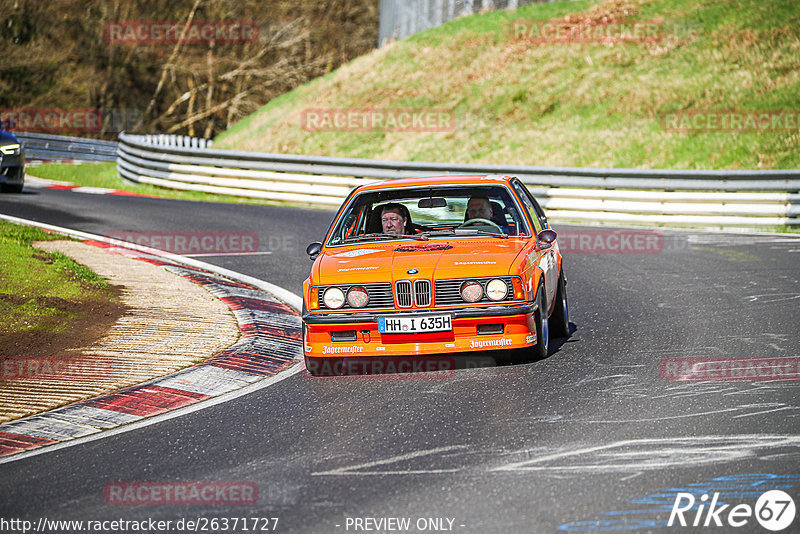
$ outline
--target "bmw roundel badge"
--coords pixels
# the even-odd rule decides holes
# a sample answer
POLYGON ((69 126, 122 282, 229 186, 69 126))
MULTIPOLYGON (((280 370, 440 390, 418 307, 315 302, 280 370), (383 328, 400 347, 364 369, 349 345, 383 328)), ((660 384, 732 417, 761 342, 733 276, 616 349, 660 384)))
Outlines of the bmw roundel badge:
POLYGON ((415 269, 411 269, 407 271, 407 274, 411 274, 411 275, 419 273, 417 272, 419 271, 415 269))

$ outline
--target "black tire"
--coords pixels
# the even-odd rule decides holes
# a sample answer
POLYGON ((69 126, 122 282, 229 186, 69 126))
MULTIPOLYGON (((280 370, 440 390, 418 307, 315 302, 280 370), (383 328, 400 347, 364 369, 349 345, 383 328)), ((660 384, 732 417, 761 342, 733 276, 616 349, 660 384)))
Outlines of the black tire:
POLYGON ((22 193, 24 184, 13 184, 15 185, 7 184, 0 184, 0 192, 5 193, 22 193))
POLYGON ((529 349, 529 356, 534 360, 540 360, 547 357, 549 350, 549 320, 545 294, 544 284, 540 283, 537 292, 536 301, 537 309, 534 313, 534 323, 537 342, 534 346, 529 349))
POLYGON ((321 361, 324 358, 317 358, 309 357, 304 355, 304 358, 306 370, 310 376, 318 377, 319 376, 323 376, 324 372, 322 370, 323 366, 321 365, 321 361))
POLYGON ((550 318, 550 332, 553 337, 562 338, 569 336, 569 318, 566 287, 566 279, 562 270, 559 278, 554 308, 550 318))
MULTIPOLYGON (((306 370, 310 376, 321 376, 321 367, 320 363, 323 358, 318 358, 310 357, 304 354, 304 361, 306 370)), ((302 327, 301 336, 303 344, 303 348, 305 353, 306 330, 306 326, 303 322, 302 327)), ((302 306, 302 315, 305 316, 306 314, 305 299, 302 306)))

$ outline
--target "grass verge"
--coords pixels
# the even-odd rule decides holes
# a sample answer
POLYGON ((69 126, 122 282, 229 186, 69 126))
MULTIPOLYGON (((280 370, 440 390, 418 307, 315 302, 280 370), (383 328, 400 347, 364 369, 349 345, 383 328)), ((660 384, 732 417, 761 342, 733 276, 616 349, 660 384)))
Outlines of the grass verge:
POLYGON ((47 253, 31 246, 34 241, 66 239, 62 236, 48 233, 40 229, 13 224, 0 220, 0 271, 3 275, 0 279, 0 350, 3 346, 2 338, 14 338, 22 334, 57 333, 68 331, 75 320, 80 319, 87 304, 109 302, 117 299, 117 292, 101 277, 86 267, 59 253, 47 253))

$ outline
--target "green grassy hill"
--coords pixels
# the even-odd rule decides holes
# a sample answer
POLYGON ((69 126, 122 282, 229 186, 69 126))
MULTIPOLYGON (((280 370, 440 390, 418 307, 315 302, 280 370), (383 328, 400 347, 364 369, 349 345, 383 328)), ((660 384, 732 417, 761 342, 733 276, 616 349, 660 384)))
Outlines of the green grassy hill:
POLYGON ((218 137, 216 147, 258 151, 405 160, 569 166, 656 168, 800 168, 800 131, 762 132, 671 133, 661 125, 665 112, 784 110, 800 114, 800 4, 795 0, 616 0, 600 2, 582 1, 530 5, 515 12, 492 12, 463 18, 384 47, 277 98, 218 137), (318 108, 441 109, 454 113, 456 127, 450 132, 369 132, 309 131, 303 128, 303 111, 318 108), (660 38, 652 42, 539 43, 514 37, 514 20, 533 21, 560 19, 574 23, 657 21, 660 38))

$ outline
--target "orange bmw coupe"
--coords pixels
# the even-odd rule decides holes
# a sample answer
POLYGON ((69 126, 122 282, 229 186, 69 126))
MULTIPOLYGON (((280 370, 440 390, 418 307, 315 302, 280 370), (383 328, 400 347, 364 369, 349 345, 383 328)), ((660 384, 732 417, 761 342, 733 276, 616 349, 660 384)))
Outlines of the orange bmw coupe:
POLYGON ((323 243, 311 243, 306 250, 315 262, 303 286, 303 344, 306 367, 312 375, 325 358, 440 355, 504 349, 523 349, 534 359, 547 357, 550 336, 565 337, 569 335, 566 281, 556 236, 537 201, 517 177, 491 176, 455 176, 400 179, 360 186, 351 192, 336 215, 323 243))

